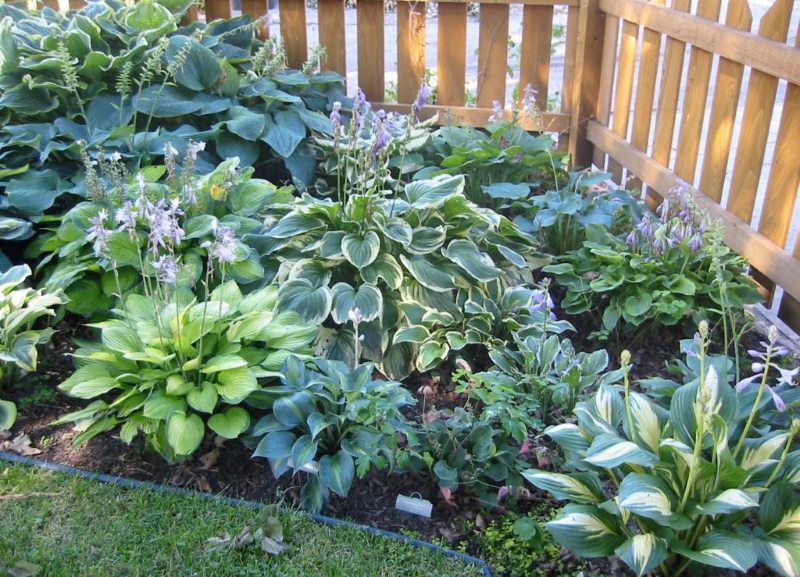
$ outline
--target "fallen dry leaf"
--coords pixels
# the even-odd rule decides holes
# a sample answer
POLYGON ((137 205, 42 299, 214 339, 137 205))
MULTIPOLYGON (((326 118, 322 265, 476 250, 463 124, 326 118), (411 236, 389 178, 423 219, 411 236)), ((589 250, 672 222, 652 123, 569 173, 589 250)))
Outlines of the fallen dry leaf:
POLYGON ((21 433, 16 437, 8 442, 8 440, 0 441, 0 450, 13 452, 23 456, 31 456, 41 454, 41 450, 32 446, 32 442, 29 436, 25 433, 21 433))

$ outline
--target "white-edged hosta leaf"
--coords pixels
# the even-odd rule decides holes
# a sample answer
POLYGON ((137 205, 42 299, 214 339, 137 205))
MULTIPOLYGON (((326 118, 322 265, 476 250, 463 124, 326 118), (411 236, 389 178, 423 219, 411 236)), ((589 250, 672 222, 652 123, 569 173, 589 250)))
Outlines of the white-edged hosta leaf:
POLYGON ((419 350, 419 354, 416 361, 417 369, 421 372, 435 368, 449 356, 450 348, 447 343, 440 343, 434 340, 430 340, 421 345, 419 350))
POLYGON ((643 449, 637 444, 615 435, 606 433, 596 436, 588 451, 584 462, 600 468, 614 468, 624 464, 652 465, 658 462, 658 457, 652 453, 643 449))
POLYGON ((598 557, 611 555, 625 540, 619 520, 607 512, 595 506, 574 504, 569 504, 561 510, 556 518, 546 524, 547 529, 560 544, 581 557, 598 557))
POLYGON ((251 369, 247 367, 240 367, 238 368, 225 370, 218 372, 218 378, 217 391, 222 399, 226 402, 233 405, 241 403, 248 395, 258 388, 257 381, 251 369))
POLYGON ((789 432, 775 432, 758 438, 745 440, 742 456, 739 464, 744 469, 748 471, 761 465, 766 461, 773 458, 785 445, 789 432))
POLYGON ((250 421, 250 417, 247 411, 240 407, 232 407, 222 413, 218 413, 209 418, 208 423, 208 427, 218 435, 227 439, 233 439, 237 438, 249 427, 250 421))
MULTIPOLYGON (((657 414, 649 400, 643 395, 632 391, 629 395, 629 399, 634 428, 633 436, 628 430, 628 438, 635 438, 637 442, 643 443, 645 447, 655 454, 658 454, 661 438, 661 424, 657 414)), ((625 423, 627 428, 627 417, 625 423)))
POLYGON ((442 175, 429 179, 413 181, 405 185, 405 194, 408 201, 413 209, 421 209, 432 208, 440 206, 449 198, 462 193, 464 188, 465 180, 463 175, 442 175))
POLYGON ((364 322, 368 322, 381 316, 383 309, 383 296, 379 289, 374 285, 367 283, 362 284, 355 289, 345 282, 339 282, 331 288, 332 300, 332 308, 331 313, 334 321, 339 324, 344 324, 350 322, 349 313, 357 308, 363 316, 364 322))
POLYGON ((590 472, 567 474, 532 469, 522 472, 523 477, 538 488, 547 491, 558 500, 567 500, 579 503, 593 504, 602 502, 605 498, 600 480, 597 474, 590 472))
POLYGON ((690 549, 681 543, 673 543, 673 550, 692 560, 705 565, 744 572, 751 568, 758 560, 754 543, 751 537, 718 530, 713 530, 701 536, 694 550, 690 549))
POLYGON ((330 315, 332 303, 332 296, 330 288, 326 286, 314 288, 307 279, 295 279, 284 282, 279 288, 276 311, 293 311, 299 314, 308 322, 315 325, 321 324, 330 315))
POLYGON ((363 280, 374 285, 378 284, 379 279, 383 281, 389 288, 396 290, 400 288, 403 278, 403 273, 402 269, 394 257, 388 254, 381 254, 369 265, 361 269, 361 276, 363 280))
POLYGON ((659 523, 671 526, 678 525, 682 527, 686 521, 684 517, 676 513, 678 499, 673 490, 661 479, 653 475, 634 473, 630 473, 625 476, 620 486, 617 505, 641 517, 652 519, 659 523))
POLYGON ((463 239, 457 239, 450 242, 446 249, 442 250, 442 255, 457 264, 476 280, 483 282, 489 282, 498 278, 503 273, 500 269, 496 267, 491 258, 480 250, 472 241, 463 239))
POLYGON ((409 258, 404 255, 400 255, 400 259, 402 263, 416 280, 423 286, 433 291, 442 292, 446 292, 456 288, 454 276, 426 256, 414 256, 409 258))
POLYGON ((654 569, 666 559, 669 553, 667 541, 651 533, 635 535, 626 541, 615 550, 616 555, 624 562, 640 577, 648 573, 654 569))
POLYGON ((406 248, 407 252, 414 255, 422 255, 432 253, 438 251, 442 246, 446 239, 446 231, 442 226, 436 227, 418 227, 413 230, 412 239, 411 243, 406 248))
POLYGON ((419 344, 423 343, 430 338, 430 333, 426 327, 421 325, 413 325, 398 329, 393 338, 393 343, 396 344, 405 342, 419 344))
POLYGON ((560 425, 552 426, 545 430, 545 434, 558 444, 570 458, 583 458, 590 445, 589 440, 583 436, 580 429, 577 425, 569 423, 565 423, 560 425))
POLYGON ((343 237, 341 244, 342 253, 349 262, 359 269, 363 268, 375 261, 380 251, 380 238, 375 231, 369 231, 363 236, 353 234, 349 234, 343 237))
POLYGON ((166 431, 169 444, 177 455, 190 455, 198 448, 204 436, 205 428, 203 421, 198 415, 194 414, 187 416, 179 411, 171 414, 167 422, 166 431))
POLYGON ((400 218, 393 218, 388 220, 382 217, 379 212, 375 217, 375 223, 381 230, 386 237, 404 246, 411 242, 413 233, 411 226, 404 220, 400 218))
POLYGON ((726 514, 740 511, 751 508, 758 507, 757 494, 746 492, 740 489, 728 489, 720 492, 704 503, 696 507, 696 512, 705 515, 711 515, 726 514))

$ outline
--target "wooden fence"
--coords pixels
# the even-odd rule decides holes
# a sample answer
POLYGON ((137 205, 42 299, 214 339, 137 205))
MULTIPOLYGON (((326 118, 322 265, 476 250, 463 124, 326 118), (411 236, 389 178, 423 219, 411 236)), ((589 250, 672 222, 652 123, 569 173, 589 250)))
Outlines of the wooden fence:
MULTIPOLYGON (((726 0, 727 12, 721 15, 723 0, 485 0, 478 4, 478 56, 467 53, 468 3, 464 0, 442 0, 437 3, 438 42, 436 48, 436 105, 424 109, 454 123, 478 126, 487 124, 494 101, 507 102, 511 93, 506 72, 510 62, 508 37, 511 5, 522 7, 522 27, 519 66, 519 86, 533 85, 540 109, 547 110, 550 84, 554 13, 567 11, 562 90, 558 109, 526 121, 526 129, 559 133, 559 146, 572 154, 575 166, 595 165, 612 173, 616 182, 643 189, 654 204, 681 179, 692 186, 700 205, 725 223, 726 243, 751 261, 768 295, 777 284, 784 292, 778 315, 796 329, 800 329, 800 234, 793 248, 786 249, 791 230, 798 228, 793 216, 800 178, 800 30, 795 45, 787 44, 794 0, 775 0, 755 31, 748 0, 726 0), (465 89, 469 58, 477 58, 477 106, 466 106, 465 89), (773 118, 777 94, 784 95, 780 118, 773 118), (770 143, 771 124, 778 124, 777 141, 770 143)), ((328 55, 322 67, 345 74, 355 66, 347 61, 347 44, 357 41, 357 83, 376 107, 406 110, 415 97, 425 73, 427 8, 425 0, 398 0, 396 38, 386 38, 383 0, 358 0, 356 38, 346 36, 344 0, 317 0, 318 38, 308 39, 306 0, 280 0, 280 32, 291 67, 300 67, 308 56, 310 42, 325 46, 328 55), (397 43, 397 102, 385 102, 387 41, 397 43)), ((232 16, 230 0, 205 0, 205 20, 232 16)), ((267 0, 242 0, 241 9, 256 18, 268 15, 267 0)), ((79 7, 85 2, 69 0, 70 7, 79 7)), ((270 34, 267 26, 261 27, 262 37, 270 34)), ((44 2, 54 7, 58 0, 44 2)))

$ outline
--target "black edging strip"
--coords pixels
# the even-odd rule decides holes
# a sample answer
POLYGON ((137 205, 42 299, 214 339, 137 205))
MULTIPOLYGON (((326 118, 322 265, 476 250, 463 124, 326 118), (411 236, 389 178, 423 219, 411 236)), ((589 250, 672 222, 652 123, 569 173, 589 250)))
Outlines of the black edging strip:
MULTIPOLYGON (((155 483, 88 471, 63 464, 39 460, 7 452, 0 451, 0 461, 6 461, 74 475, 87 479, 134 489, 146 489, 163 493, 197 497, 209 500, 220 500, 226 504, 260 510, 266 504, 248 500, 155 483)), ((302 513, 315 522, 334 527, 340 527, 364 531, 370 534, 409 544, 416 547, 430 550, 450 558, 457 559, 476 566, 481 569, 484 577, 494 577, 490 567, 484 560, 428 542, 401 534, 378 528, 315 514, 302 513)))

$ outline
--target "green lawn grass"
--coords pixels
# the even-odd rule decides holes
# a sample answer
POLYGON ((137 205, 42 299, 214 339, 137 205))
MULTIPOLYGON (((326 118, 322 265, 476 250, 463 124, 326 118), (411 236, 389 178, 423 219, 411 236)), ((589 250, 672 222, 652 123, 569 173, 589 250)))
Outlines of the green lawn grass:
POLYGON ((256 513, 252 510, 194 496, 173 495, 140 489, 133 490, 45 470, 0 462, 0 576, 5 577, 9 568, 20 562, 33 563, 41 568, 37 576, 91 577, 164 576, 204 577, 209 576, 241 577, 318 576, 480 576, 478 567, 436 553, 354 529, 334 528, 319 524, 296 512, 281 513, 281 519, 290 549, 278 557, 269 557, 253 546, 236 551, 210 552, 206 545, 206 539, 226 533, 236 534, 256 513), (30 496, 35 493, 59 493, 54 496, 30 496), (9 499, 9 494, 25 498, 9 499))

